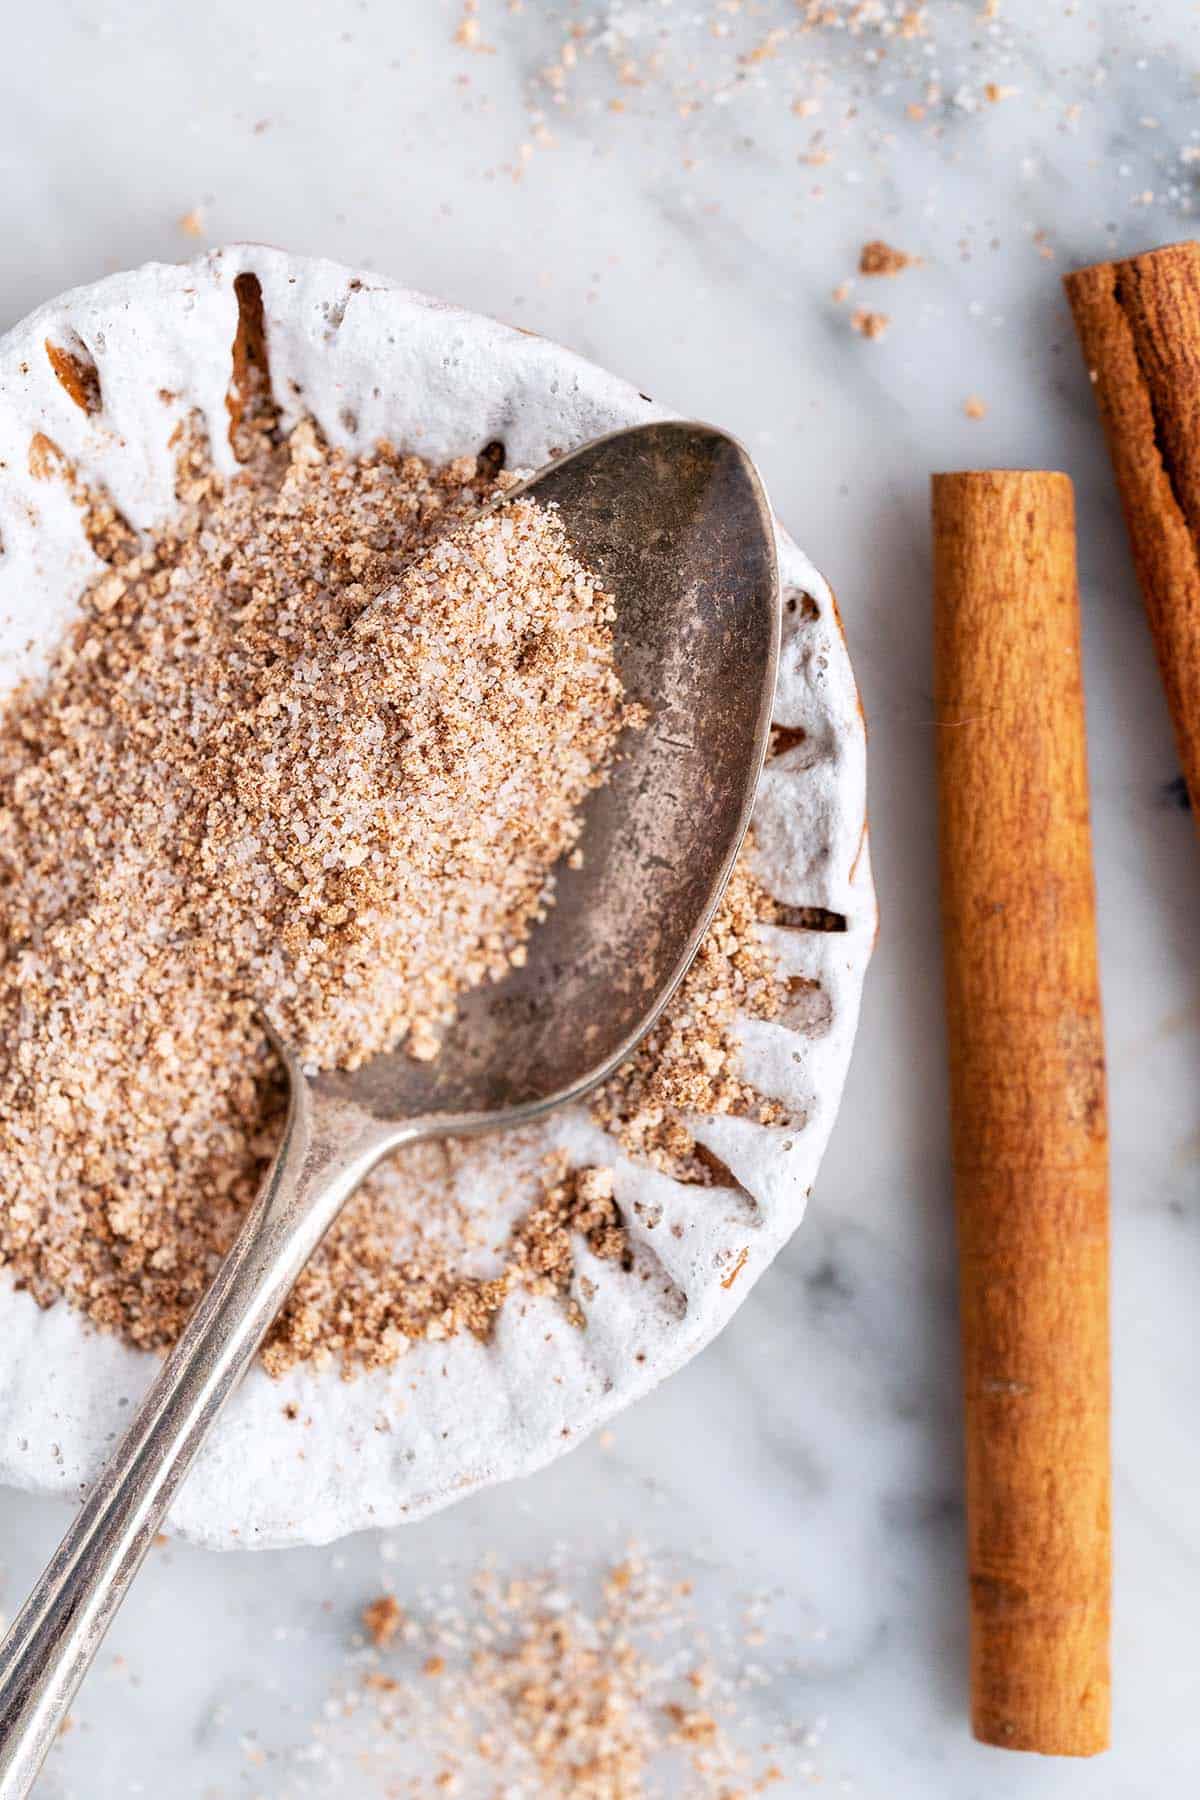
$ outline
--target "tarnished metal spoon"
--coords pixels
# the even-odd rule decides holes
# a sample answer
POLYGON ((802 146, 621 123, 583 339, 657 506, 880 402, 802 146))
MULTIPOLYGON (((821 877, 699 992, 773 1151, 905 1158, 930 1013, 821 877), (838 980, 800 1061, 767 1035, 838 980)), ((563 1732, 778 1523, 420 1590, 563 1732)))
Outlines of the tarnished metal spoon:
POLYGON ((778 653, 780 602, 772 517, 755 468, 737 442, 705 425, 666 421, 615 432, 556 461, 496 503, 524 493, 559 508, 575 553, 617 596, 616 659, 627 693, 649 709, 647 730, 627 733, 610 782, 588 797, 581 869, 558 869, 555 904, 530 938, 526 966, 465 996, 436 1061, 418 1062, 402 1051, 379 1056, 355 1073, 306 1076, 283 1044, 292 1093, 283 1142, 240 1235, 0 1648, 0 1800, 26 1795, 80 1682, 190 1465, 315 1248, 363 1177, 389 1152, 422 1138, 473 1133, 521 1124, 583 1094, 616 1068, 655 1021, 695 953, 720 897, 747 825, 768 735, 778 653))

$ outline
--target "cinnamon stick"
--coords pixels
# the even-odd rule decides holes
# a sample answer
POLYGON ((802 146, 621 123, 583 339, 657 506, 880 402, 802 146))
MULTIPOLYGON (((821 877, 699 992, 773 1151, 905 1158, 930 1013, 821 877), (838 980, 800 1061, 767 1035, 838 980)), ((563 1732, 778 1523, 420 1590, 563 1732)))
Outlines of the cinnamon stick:
POLYGON ((1065 287, 1099 404, 1177 739, 1178 751, 1193 809, 1200 822, 1200 245, 1185 241, 1126 260, 1097 264, 1066 276, 1065 287))
POLYGON ((1059 473, 985 471, 933 477, 935 698, 939 770, 942 902, 963 1345, 973 1730, 985 1743, 1062 1755, 1093 1755, 1109 1742, 1110 1519, 1107 1136, 1071 482, 1059 473))

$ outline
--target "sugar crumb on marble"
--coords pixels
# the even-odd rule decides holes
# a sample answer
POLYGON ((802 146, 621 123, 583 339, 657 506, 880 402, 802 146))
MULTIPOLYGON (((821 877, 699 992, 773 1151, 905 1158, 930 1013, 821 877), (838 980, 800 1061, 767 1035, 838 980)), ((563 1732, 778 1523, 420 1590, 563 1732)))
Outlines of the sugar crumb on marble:
POLYGON ((879 341, 886 336, 891 324, 891 316, 880 311, 859 307, 854 312, 851 318, 851 328, 860 336, 869 341, 879 341))
POLYGON ((709 1575, 701 1592, 673 1553, 634 1544, 615 1559, 581 1545, 533 1571, 503 1566, 493 1554, 465 1577, 405 1595, 405 1632, 393 1642, 360 1652, 337 1680, 289 1774, 304 1794, 313 1750, 338 1763, 351 1760, 361 1782, 417 1800, 442 1794, 536 1794, 551 1800, 651 1800, 655 1795, 686 1794, 693 1800, 745 1800, 772 1792, 787 1771, 808 1781, 820 1780, 820 1723, 790 1717, 776 1707, 768 1727, 755 1696, 787 1668, 790 1651, 773 1627, 765 1595, 741 1615, 709 1575))
POLYGON ((385 1649, 402 1629, 406 1616, 392 1593, 384 1593, 364 1607, 361 1617, 363 1628, 376 1648, 385 1649))
POLYGON ((858 273, 868 277, 894 277, 907 270, 920 264, 921 259, 892 245, 881 239, 874 239, 863 243, 858 260, 858 273))

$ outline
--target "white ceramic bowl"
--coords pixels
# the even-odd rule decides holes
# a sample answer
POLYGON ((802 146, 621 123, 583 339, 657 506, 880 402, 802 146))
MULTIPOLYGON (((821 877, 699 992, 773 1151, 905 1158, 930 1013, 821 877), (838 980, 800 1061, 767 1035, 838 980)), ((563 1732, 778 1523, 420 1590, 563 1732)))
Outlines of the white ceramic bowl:
MULTIPOLYGON (((392 1369, 344 1381, 336 1369, 297 1368, 279 1382, 252 1370, 175 1505, 172 1529, 212 1546, 312 1544, 364 1526, 418 1518, 475 1488, 540 1467, 680 1366, 717 1332, 800 1221, 842 1090, 876 921, 866 845, 864 726, 830 589, 782 530, 778 541, 787 601, 775 717, 791 746, 767 763, 755 812, 758 872, 797 923, 765 930, 795 997, 781 1021, 744 1023, 746 1077, 787 1105, 789 1124, 770 1128, 730 1117, 694 1121, 694 1131, 739 1185, 686 1187, 626 1159, 580 1107, 548 1122, 535 1143, 615 1165, 617 1198, 635 1243, 637 1267, 627 1275, 579 1250, 577 1275, 596 1283, 585 1332, 570 1327, 549 1299, 507 1306, 487 1346, 467 1335, 417 1347, 392 1369)), ((288 424, 307 411, 334 445, 365 451, 380 437, 439 460, 503 440, 511 467, 533 467, 599 433, 665 413, 632 388, 559 346, 335 264, 237 245, 184 266, 153 265, 111 277, 50 302, 0 340, 0 695, 41 666, 98 566, 61 478, 37 478, 36 434, 49 438, 89 484, 106 488, 131 525, 151 532, 173 510, 171 432, 197 408, 229 473, 227 401, 238 309, 234 278, 250 273, 260 285, 274 392, 288 424), (55 373, 48 344, 98 380, 99 406, 88 410, 55 373)), ((42 1492, 77 1493, 95 1471, 150 1376, 153 1359, 94 1329, 64 1303, 44 1312, 0 1274, 0 1479, 42 1492)), ((486 1213, 513 1155, 494 1141, 473 1150, 462 1189, 486 1213)))

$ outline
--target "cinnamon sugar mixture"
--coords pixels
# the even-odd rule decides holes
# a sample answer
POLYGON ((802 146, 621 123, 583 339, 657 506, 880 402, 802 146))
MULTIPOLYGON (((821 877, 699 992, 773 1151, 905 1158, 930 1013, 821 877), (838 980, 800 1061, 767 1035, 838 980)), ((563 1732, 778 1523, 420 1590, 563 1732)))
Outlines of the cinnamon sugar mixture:
POLYGON ((634 1052, 593 1098, 593 1112, 619 1139, 624 1149, 668 1173, 690 1180, 703 1179, 712 1162, 698 1148, 687 1117, 735 1113, 773 1124, 784 1116, 778 1103, 762 1097, 741 1078, 733 1028, 737 1013, 768 1019, 779 1013, 784 993, 769 951, 756 932, 758 923, 771 921, 777 909, 752 875, 745 854, 734 867, 720 907, 671 1006, 634 1052))
MULTIPOLYGON (((43 684, 17 695, 0 725, 0 879, 8 923, 0 959, 0 1258, 44 1305, 63 1296, 138 1345, 170 1344, 228 1247, 272 1152, 284 1102, 279 1073, 254 1009, 262 1001, 310 1065, 351 1067, 391 1044, 429 1058, 462 990, 504 973, 552 897, 552 864, 575 843, 581 799, 604 776, 622 725, 636 720, 612 665, 611 599, 572 556, 556 516, 525 501, 472 518, 503 477, 471 458, 437 469, 386 448, 352 462, 306 427, 256 435, 240 477, 223 487, 197 444, 180 457, 180 517, 150 545, 140 544, 90 496, 80 496, 93 540, 109 562, 43 684)), ((413 1229, 414 1168, 380 1171, 349 1209, 299 1284, 265 1354, 275 1370, 306 1356, 386 1363, 413 1338, 486 1330, 516 1286, 567 1294, 573 1233, 615 1260, 626 1254, 608 1171, 552 1168, 483 1280, 461 1273, 471 1222, 448 1198, 455 1153, 431 1146, 424 1167, 440 1203, 413 1229)), ((771 1009, 767 955, 748 930, 762 897, 744 873, 731 889, 722 923, 665 1027, 597 1104, 628 1147, 670 1162, 694 1148, 671 1109, 730 1110, 754 1103, 732 1075, 734 1008, 771 1009)))
POLYGON ((809 1753, 817 1735, 762 1694, 778 1679, 782 1653, 765 1596, 745 1596, 736 1622, 730 1604, 716 1610, 706 1581, 702 1603, 681 1559, 629 1546, 622 1558, 600 1565, 585 1548, 539 1572, 509 1572, 487 1560, 461 1590, 450 1582, 425 1592, 383 1593, 362 1610, 361 1623, 370 1642, 326 1704, 309 1743, 284 1770, 287 1795, 368 1791, 416 1800, 447 1794, 465 1800, 654 1800, 747 1800, 818 1783, 821 1771, 809 1753))

